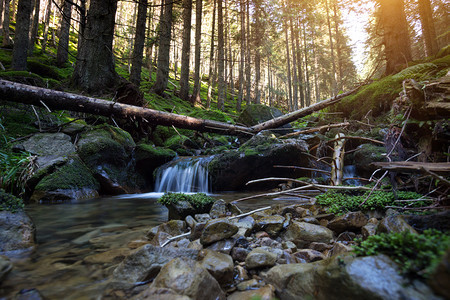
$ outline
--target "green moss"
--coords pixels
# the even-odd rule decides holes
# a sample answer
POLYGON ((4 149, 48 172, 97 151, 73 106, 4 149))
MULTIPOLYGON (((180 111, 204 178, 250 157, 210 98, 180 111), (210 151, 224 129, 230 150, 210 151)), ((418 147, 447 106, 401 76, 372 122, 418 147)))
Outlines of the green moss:
MULTIPOLYGON (((353 192, 354 194, 347 192, 332 190, 330 190, 316 197, 318 204, 328 207, 328 211, 332 213, 341 214, 351 211, 384 209, 387 206, 398 206, 395 201, 395 197, 392 192, 382 191, 375 191, 361 207, 360 205, 367 197, 370 191, 360 192, 353 192)), ((413 192, 397 191, 398 200, 420 199, 421 195, 413 192)), ((414 207, 426 206, 430 201, 421 201, 413 202, 414 207)))
POLYGON ((385 254, 398 264, 401 269, 402 273, 415 276, 426 278, 433 272, 443 256, 450 247, 450 235, 441 232, 433 229, 425 230, 423 234, 416 234, 408 232, 383 234, 368 237, 366 241, 357 240, 358 244, 355 248, 355 254, 361 256, 367 256, 381 254, 385 254))
POLYGON ((118 142, 111 137, 109 131, 102 129, 99 129, 83 134, 78 145, 78 149, 77 151, 80 156, 85 163, 90 166, 95 166, 98 161, 102 161, 107 162, 116 158, 120 158, 125 156, 123 146, 118 142))
POLYGON ((165 159, 170 160, 176 157, 176 152, 170 149, 168 149, 160 147, 154 147, 153 145, 145 144, 138 144, 136 148, 136 159, 137 161, 141 160, 150 159, 150 158, 156 160, 165 159))
POLYGON ((23 200, 14 196, 11 194, 7 193, 2 189, 0 189, 0 211, 9 211, 14 213, 23 210, 24 206, 23 200))
POLYGON ((394 100, 402 89, 402 82, 406 79, 413 79, 417 81, 422 81, 436 78, 441 71, 449 68, 450 64, 450 55, 427 62, 418 64, 405 69, 395 75, 387 76, 361 88, 358 92, 353 95, 346 97, 339 103, 333 106, 332 111, 343 112, 345 117, 356 120, 361 119, 370 111, 373 117, 377 117, 389 111, 394 100))
POLYGON ((80 189, 85 188, 98 189, 99 185, 85 165, 76 157, 73 157, 68 160, 68 162, 62 166, 57 168, 53 173, 45 177, 39 182, 35 188, 35 190, 42 191, 51 191, 61 189, 80 189))
POLYGON ((57 80, 61 80, 62 78, 58 72, 58 68, 42 62, 37 59, 28 59, 27 62, 27 67, 30 72, 37 74, 42 77, 47 78, 51 78, 57 80))
POLYGON ((181 201, 185 201, 190 203, 194 208, 199 209, 206 207, 213 204, 215 200, 211 197, 210 197, 203 193, 199 193, 190 195, 182 193, 165 193, 162 197, 158 199, 158 203, 162 204, 166 206, 175 204, 181 201))

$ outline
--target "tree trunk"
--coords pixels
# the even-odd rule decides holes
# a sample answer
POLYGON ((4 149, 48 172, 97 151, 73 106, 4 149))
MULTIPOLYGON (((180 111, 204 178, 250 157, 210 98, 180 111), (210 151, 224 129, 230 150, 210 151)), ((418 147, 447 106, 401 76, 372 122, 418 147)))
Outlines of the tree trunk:
POLYGON ((25 85, 0 79, 0 99, 39 106, 45 106, 52 110, 67 110, 126 119, 130 117, 141 117, 149 123, 153 125, 174 126, 179 128, 218 133, 230 135, 251 135, 249 128, 210 120, 204 120, 135 106, 68 93, 25 85))
POLYGON ((10 0, 5 0, 4 9, 2 29, 3 39, 2 45, 3 47, 7 47, 10 46, 10 32, 9 28, 10 22, 10 0))
POLYGON ((293 81, 293 110, 297 110, 298 108, 298 87, 297 66, 296 47, 294 35, 294 31, 292 17, 293 16, 289 15, 289 21, 291 34, 292 54, 293 81))
POLYGON ((251 102, 251 67, 250 46, 251 48, 250 41, 250 15, 249 10, 250 12, 249 0, 247 0, 246 7, 247 5, 246 12, 247 20, 246 24, 247 28, 246 41, 246 50, 247 48, 246 57, 246 63, 245 67, 246 79, 246 102, 248 106, 251 102))
POLYGON ((333 6, 334 20, 334 25, 336 41, 336 45, 335 45, 337 57, 336 64, 337 62, 337 75, 336 84, 337 92, 341 91, 343 87, 343 77, 342 60, 341 41, 340 36, 341 34, 339 28, 339 18, 337 10, 337 4, 336 0, 334 0, 333 6))
POLYGON ((240 26, 241 32, 240 49, 240 53, 239 76, 239 89, 237 105, 237 111, 240 112, 243 98, 244 88, 244 75, 245 53, 245 15, 244 0, 240 0, 240 26))
POLYGON ((300 97, 300 101, 301 107, 305 107, 305 103, 304 86, 302 68, 302 61, 301 46, 299 38, 299 33, 300 27, 299 20, 297 17, 296 28, 295 27, 294 30, 295 39, 297 54, 296 59, 297 57, 298 81, 298 86, 300 97))
POLYGON ((82 43, 84 39, 84 35, 86 27, 86 17, 87 19, 86 12, 86 1, 88 0, 80 0, 79 11, 80 20, 79 27, 79 31, 77 45, 77 50, 80 51, 82 47, 82 43))
MULTIPOLYGON (((42 45, 41 50, 42 48, 42 53, 45 53, 46 48, 48 39, 48 33, 50 22, 51 9, 52 5, 52 0, 48 0, 46 8, 45 13, 43 28, 43 38, 42 45)), ((81 33, 79 33, 79 39, 81 39, 81 33)))
POLYGON ((261 19, 261 5, 260 0, 255 0, 255 58, 255 88, 254 95, 255 93, 254 104, 260 104, 261 92, 260 93, 261 70, 261 53, 262 37, 264 34, 263 26, 261 19))
POLYGON ((156 94, 162 95, 167 87, 169 77, 170 55, 171 29, 172 31, 172 19, 173 1, 169 0, 162 0, 161 2, 163 13, 163 18, 160 22, 160 32, 159 41, 158 58, 156 80, 153 90, 156 94))
POLYGON ((71 1, 64 1, 61 22, 61 26, 59 32, 59 40, 58 44, 56 62, 57 66, 61 67, 67 62, 69 53, 68 50, 69 46, 70 26, 71 20, 72 6, 71 1))
POLYGON ((194 86, 191 101, 192 105, 200 104, 201 102, 200 94, 201 80, 200 76, 201 54, 201 36, 202 32, 201 28, 202 24, 202 9, 203 11, 202 4, 203 0, 196 0, 196 20, 195 27, 196 25, 195 40, 195 56, 194 79, 194 86))
POLYGON ((220 111, 224 109, 224 103, 226 95, 225 92, 224 68, 225 59, 224 54, 224 33, 223 14, 222 1, 220 0, 218 2, 218 17, 217 15, 218 23, 218 94, 217 107, 220 111))
POLYGON ((403 0, 377 0, 380 4, 380 22, 384 30, 383 37, 385 48, 386 69, 385 74, 387 75, 392 74, 398 71, 412 59, 407 21, 405 16, 403 0))
POLYGON ((439 49, 437 43, 436 31, 435 30, 433 18, 431 5, 430 0, 418 0, 419 9, 419 13, 422 27, 422 33, 425 41, 426 51, 426 55, 429 56, 435 55, 439 49))
POLYGON ((143 53, 145 41, 145 35, 147 12, 147 0, 140 0, 138 4, 138 9, 136 25, 136 29, 134 43, 132 58, 132 65, 130 75, 130 81, 134 84, 139 87, 141 80, 141 72, 143 61, 143 53))
POLYGON ((0 31, 2 31, 3 27, 3 16, 4 10, 5 0, 0 0, 0 31))
POLYGON ((14 45, 12 59, 12 69, 16 71, 25 71, 27 68, 27 60, 29 39, 30 17, 32 9, 32 5, 31 0, 19 0, 18 5, 18 9, 16 19, 16 27, 14 41, 14 45))
MULTIPOLYGON (((334 46, 332 33, 331 24, 331 19, 329 11, 329 5, 328 0, 325 0, 326 7, 327 23, 328 31, 329 35, 330 53, 332 65, 331 90, 331 95, 334 96, 337 94, 336 70, 336 62, 334 52, 334 46)), ((306 48, 306 43, 305 46, 306 48)))
POLYGON ((207 103, 206 108, 209 109, 211 104, 212 92, 214 81, 213 79, 214 75, 214 53, 214 44, 216 16, 216 8, 217 0, 212 0, 213 2, 212 22, 210 50, 209 72, 208 75, 208 88, 207 103))
POLYGON ((304 48, 305 66, 305 83, 306 81, 305 91, 306 105, 307 107, 311 105, 311 94, 310 87, 309 74, 308 67, 309 63, 308 62, 307 43, 306 29, 306 25, 303 25, 304 48))
POLYGON ((288 93, 289 97, 288 102, 289 111, 293 111, 292 90, 291 70, 289 42, 288 33, 287 16, 285 16, 284 25, 285 36, 286 52, 287 63, 288 89, 288 93))
POLYGON ((34 50, 35 42, 37 37, 39 24, 40 8, 40 0, 33 0, 35 1, 34 6, 34 12, 32 18, 32 25, 30 34, 29 47, 29 55, 32 55, 34 50))
POLYGON ((182 45, 182 56, 181 61, 180 86, 179 97, 185 101, 189 101, 189 80, 190 70, 191 36, 192 10, 192 0, 183 0, 182 7, 183 5, 183 22, 182 45))
POLYGON ((78 54, 77 60, 71 84, 75 87, 90 93, 100 94, 112 88, 116 87, 119 78, 115 70, 112 48, 114 34, 115 16, 117 8, 117 0, 91 0, 90 6, 87 15, 86 27, 81 49, 78 54))

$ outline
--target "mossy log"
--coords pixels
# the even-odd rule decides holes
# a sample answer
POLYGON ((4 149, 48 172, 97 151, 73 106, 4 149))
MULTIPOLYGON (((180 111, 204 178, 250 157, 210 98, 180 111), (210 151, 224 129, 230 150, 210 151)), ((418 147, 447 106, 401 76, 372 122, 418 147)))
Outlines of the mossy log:
POLYGON ((135 106, 65 92, 42 88, 18 83, 0 79, 0 101, 10 101, 39 106, 43 106, 49 109, 58 110, 67 110, 119 118, 140 117, 150 124, 154 125, 171 126, 204 132, 210 132, 229 135, 253 135, 263 130, 277 128, 291 122, 327 107, 338 102, 347 96, 357 91, 359 87, 350 91, 322 101, 313 105, 251 127, 239 126, 211 120, 206 120, 135 106))
POLYGON ((142 118, 150 124, 168 126, 174 126, 180 128, 202 131, 203 132, 212 132, 231 135, 252 135, 251 130, 247 127, 234 125, 210 120, 206 120, 164 112, 156 110, 135 106, 70 93, 26 85, 0 79, 0 101, 10 101, 39 106, 44 106, 53 110, 67 110, 105 116, 109 117, 126 118, 133 116, 142 118))

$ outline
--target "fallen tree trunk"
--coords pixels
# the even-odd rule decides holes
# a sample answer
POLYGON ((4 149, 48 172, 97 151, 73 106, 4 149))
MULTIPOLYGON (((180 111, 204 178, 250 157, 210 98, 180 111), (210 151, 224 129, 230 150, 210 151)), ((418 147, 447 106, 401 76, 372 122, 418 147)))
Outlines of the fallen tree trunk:
POLYGON ((291 122, 327 107, 340 101, 345 97, 354 93, 359 89, 359 87, 335 97, 327 99, 313 105, 251 127, 239 126, 210 120, 206 120, 135 106, 70 93, 37 87, 18 83, 0 79, 0 101, 9 101, 45 107, 54 110, 65 110, 88 113, 110 117, 127 118, 133 116, 142 118, 150 124, 166 126, 174 126, 180 128, 231 135, 253 135, 263 130, 277 128, 291 122))
POLYGON ((232 135, 252 135, 252 131, 248 127, 240 126, 209 120, 204 120, 151 109, 98 99, 80 95, 36 87, 8 81, 0 79, 0 100, 5 101, 10 101, 39 106, 44 106, 53 110, 67 110, 111 117, 126 118, 132 116, 141 117, 153 125, 174 126, 180 128, 196 130, 206 132, 211 132, 232 135))
POLYGON ((311 114, 314 112, 321 110, 329 106, 337 103, 347 96, 348 96, 358 91, 361 86, 357 86, 359 87, 344 93, 338 95, 334 97, 323 100, 308 107, 298 110, 282 116, 256 125, 251 127, 252 131, 257 132, 268 129, 277 128, 293 121, 311 114))

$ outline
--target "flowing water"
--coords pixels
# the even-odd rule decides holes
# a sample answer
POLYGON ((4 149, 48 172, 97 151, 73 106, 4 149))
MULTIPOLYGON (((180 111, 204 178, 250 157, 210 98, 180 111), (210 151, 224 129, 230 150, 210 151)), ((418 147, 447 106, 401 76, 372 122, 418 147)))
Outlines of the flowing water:
POLYGON ((156 171, 155 178, 155 192, 158 193, 171 192, 194 193, 200 192, 210 194, 211 189, 208 176, 207 165, 213 157, 183 157, 170 162, 162 166, 156 171))
MULTIPOLYGON (((205 192, 211 195, 207 172, 205 166, 208 162, 208 158, 194 158, 192 159, 183 159, 167 164, 157 172, 157 191, 152 193, 107 197, 55 205, 42 205, 34 204, 26 206, 26 211, 34 220, 37 230, 37 246, 33 253, 17 253, 13 259, 14 269, 0 287, 0 299, 14 299, 18 292, 36 289, 47 299, 100 299, 107 288, 107 280, 114 268, 130 250, 139 246, 144 242, 146 232, 152 227, 167 221, 168 213, 166 208, 156 202, 165 191, 180 192, 205 192)), ((293 203, 292 197, 274 199, 260 198, 238 203, 241 209, 247 211, 275 203, 293 203)), ((213 197, 230 201, 251 195, 239 193, 224 193, 213 197)))

